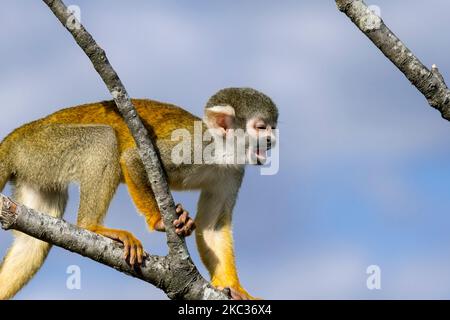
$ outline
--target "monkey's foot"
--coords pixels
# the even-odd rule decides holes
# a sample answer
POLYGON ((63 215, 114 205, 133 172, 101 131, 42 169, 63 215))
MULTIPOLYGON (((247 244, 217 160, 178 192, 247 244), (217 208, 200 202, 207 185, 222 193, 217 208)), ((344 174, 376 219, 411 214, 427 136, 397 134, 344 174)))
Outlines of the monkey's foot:
POLYGON ((225 287, 217 286, 217 289, 222 290, 229 290, 230 296, 233 300, 261 300, 261 299, 251 296, 246 290, 239 286, 240 287, 225 287))
MULTIPOLYGON (((181 204, 177 204, 176 207, 176 212, 178 216, 178 220, 177 218, 173 223, 176 229, 176 233, 179 235, 186 237, 192 234, 192 233, 195 229, 195 224, 194 220, 190 217, 188 212, 184 210, 181 204)), ((155 225, 155 230, 160 231, 165 231, 164 221, 161 218, 155 225)))
POLYGON ((109 238, 123 243, 124 247, 124 258, 128 261, 131 266, 134 266, 137 260, 139 265, 143 263, 144 252, 143 247, 140 241, 131 233, 127 231, 123 230, 111 229, 100 226, 96 226, 94 227, 88 228, 89 230, 109 238))

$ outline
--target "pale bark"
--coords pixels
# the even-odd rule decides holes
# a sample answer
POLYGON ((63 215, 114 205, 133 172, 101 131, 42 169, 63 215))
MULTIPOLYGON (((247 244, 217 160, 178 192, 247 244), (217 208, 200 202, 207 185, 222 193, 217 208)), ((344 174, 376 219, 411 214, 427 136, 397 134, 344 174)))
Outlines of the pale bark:
POLYGON ((124 273, 152 284, 164 291, 172 299, 205 300, 229 299, 224 293, 213 288, 200 276, 193 263, 187 263, 177 255, 155 256, 147 253, 141 266, 131 267, 123 257, 123 245, 118 242, 81 228, 64 221, 36 211, 20 204, 5 196, 0 193, 0 223, 2 228, 6 230, 11 229, 17 230, 39 239, 89 258, 124 273))
POLYGON ((383 53, 408 79, 426 98, 430 106, 438 110, 446 120, 450 120, 450 91, 438 69, 434 64, 430 71, 403 43, 385 24, 382 19, 368 8, 364 1, 360 0, 336 0, 337 8, 347 15, 351 20, 383 53))
MULTIPOLYGON (((114 99, 117 107, 123 117, 135 140, 159 208, 164 220, 165 226, 171 226, 173 221, 177 218, 175 211, 175 205, 168 186, 163 169, 161 165, 153 144, 149 137, 148 131, 144 126, 131 101, 126 90, 119 77, 109 62, 105 52, 96 42, 93 38, 86 30, 81 23, 77 22, 75 16, 69 12, 67 8, 63 2, 59 0, 43 0, 49 7, 55 15, 71 34, 77 43, 90 59, 95 69, 103 80, 114 99)), ((179 254, 184 257, 189 256, 184 239, 177 235, 174 228, 168 227, 166 231, 169 249, 173 253, 179 254)))
POLYGON ((163 169, 152 141, 129 97, 125 88, 117 74, 107 59, 105 52, 60 0, 43 0, 59 20, 72 35, 77 43, 90 59, 94 67, 103 80, 114 99, 117 107, 128 126, 135 140, 150 183, 166 227, 167 241, 170 253, 165 257, 160 257, 148 255, 143 266, 133 269, 123 260, 123 252, 121 244, 63 221, 35 211, 13 202, 7 197, 0 195, 1 205, 0 221, 4 229, 14 229, 25 233, 42 240, 82 255, 153 284, 165 291, 169 298, 184 299, 229 299, 225 293, 214 288, 202 277, 190 258, 184 238, 177 235, 172 223, 176 219, 175 206, 163 169))

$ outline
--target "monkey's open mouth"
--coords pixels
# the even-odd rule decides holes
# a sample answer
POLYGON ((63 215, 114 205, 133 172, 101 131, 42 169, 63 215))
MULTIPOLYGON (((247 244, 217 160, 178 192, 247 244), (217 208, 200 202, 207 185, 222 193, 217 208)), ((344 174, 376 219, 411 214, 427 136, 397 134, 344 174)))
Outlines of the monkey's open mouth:
POLYGON ((267 150, 261 149, 257 148, 259 149, 256 149, 255 153, 257 165, 261 165, 265 164, 265 163, 267 159, 267 150))
POLYGON ((267 161, 267 154, 270 149, 271 149, 272 145, 272 141, 269 139, 265 140, 257 140, 255 151, 256 164, 259 165, 264 165, 267 161))

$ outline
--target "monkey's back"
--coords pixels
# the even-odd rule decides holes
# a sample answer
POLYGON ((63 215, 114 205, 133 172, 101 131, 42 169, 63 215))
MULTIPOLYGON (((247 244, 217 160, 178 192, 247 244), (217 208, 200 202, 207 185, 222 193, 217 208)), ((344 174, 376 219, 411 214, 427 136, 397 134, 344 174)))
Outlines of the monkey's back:
MULTIPOLYGON (((103 101, 95 103, 81 105, 64 109, 52 114, 47 117, 24 126, 23 129, 34 130, 38 125, 60 124, 107 125, 112 127, 116 132, 120 151, 135 147, 135 143, 124 121, 118 111, 114 101, 103 101)), ((179 128, 193 128, 194 122, 201 119, 181 108, 174 105, 146 99, 131 99, 150 134, 155 141, 162 140, 171 140, 171 135, 173 130, 179 128)))

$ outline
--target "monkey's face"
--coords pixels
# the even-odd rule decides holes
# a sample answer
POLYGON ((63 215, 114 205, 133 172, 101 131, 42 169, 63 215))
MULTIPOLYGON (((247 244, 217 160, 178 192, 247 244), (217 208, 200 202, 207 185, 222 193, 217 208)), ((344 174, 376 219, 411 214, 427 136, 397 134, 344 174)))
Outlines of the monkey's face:
POLYGON ((247 159, 248 163, 260 165, 265 164, 267 158, 267 154, 270 149, 274 146, 276 142, 276 138, 275 134, 276 124, 270 122, 266 119, 257 117, 248 120, 246 124, 246 132, 248 136, 247 159))
POLYGON ((226 159, 227 163, 230 163, 230 159, 237 164, 243 164, 247 163, 260 165, 265 163, 267 159, 267 153, 276 143, 275 129, 277 124, 278 111, 271 99, 262 93, 253 89, 245 88, 229 88, 220 91, 210 98, 205 109, 205 116, 204 120, 210 130, 216 138, 222 139, 227 147, 220 155, 220 159, 226 159), (232 145, 234 148, 227 148, 232 145))

